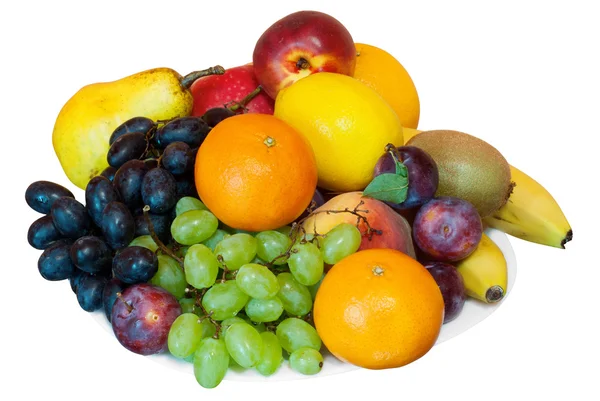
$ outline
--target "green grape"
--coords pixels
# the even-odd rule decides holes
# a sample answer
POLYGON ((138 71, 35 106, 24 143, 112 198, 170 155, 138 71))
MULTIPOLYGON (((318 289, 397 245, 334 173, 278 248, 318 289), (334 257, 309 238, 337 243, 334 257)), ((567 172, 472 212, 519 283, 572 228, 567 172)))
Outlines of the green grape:
POLYGON ((320 235, 316 235, 312 233, 307 233, 304 237, 304 242, 310 242, 314 244, 320 250, 322 250, 323 246, 324 237, 320 235))
POLYGON ((239 317, 241 317, 246 323, 251 325, 253 327, 260 333, 266 331, 266 327, 264 323, 252 321, 251 318, 244 314, 240 314, 239 317))
POLYGON ((178 299, 184 297, 187 284, 184 272, 177 261, 168 255, 158 255, 158 269, 154 276, 151 278, 150 283, 160 287, 168 291, 178 299))
POLYGON ((288 318, 284 320, 277 326, 276 333, 282 347, 287 351, 291 353, 298 349, 305 347, 313 348, 318 351, 321 347, 321 340, 315 328, 305 321, 297 318, 288 318))
POLYGON ((262 259, 266 261, 271 262, 276 265, 283 265, 287 263, 287 257, 276 258, 286 252, 291 244, 291 239, 286 235, 277 231, 272 230, 261 232, 256 235, 257 243, 257 255, 262 259))
POLYGON ((216 246, 219 242, 225 238, 230 236, 231 234, 221 229, 217 229, 215 233, 209 238, 202 243, 207 246, 209 248, 214 252, 216 246))
POLYGON ((184 260, 185 278, 189 284, 198 289, 209 288, 215 283, 219 270, 218 262, 216 257, 208 247, 202 244, 195 244, 189 248, 184 260))
POLYGON ((202 327, 202 338, 212 337, 215 335, 217 327, 208 319, 201 319, 201 323, 200 324, 202 327))
POLYGON ((190 363, 194 364, 193 363, 195 356, 195 352, 185 358, 183 358, 183 360, 189 363, 190 363))
POLYGON ((319 373, 323 365, 323 357, 320 352, 312 348, 307 347, 303 347, 296 350, 290 354, 289 361, 290 367, 294 370, 305 375, 311 375, 319 373))
POLYGON ((306 286, 316 284, 322 276, 324 271, 324 266, 322 253, 317 246, 309 242, 298 243, 293 246, 291 254, 289 258, 288 265, 293 276, 298 282, 306 286))
POLYGON ((260 361, 256 366, 257 371, 264 376, 269 376, 275 373, 281 365, 283 361, 282 348, 277 337, 273 332, 266 331, 259 334, 263 341, 263 348, 260 361))
POLYGON ((249 263, 261 264, 262 265, 266 265, 267 263, 266 261, 257 256, 249 263))
POLYGON ((220 321, 235 316, 245 305, 249 299, 248 295, 241 291, 234 280, 230 280, 214 284, 205 294, 202 299, 202 305, 207 313, 212 313, 211 317, 215 320, 220 321))
POLYGON ((167 344, 169 350, 172 355, 178 358, 185 358, 193 354, 202 339, 202 327, 199 321, 199 317, 195 314, 191 313, 183 313, 177 317, 170 327, 167 344))
POLYGON ((325 277, 325 273, 317 283, 313 285, 308 287, 310 293, 313 301, 314 301, 319 288, 322 282, 325 277))
POLYGON ((275 321, 280 317, 284 310, 282 301, 276 296, 268 299, 257 299, 253 298, 245 305, 245 313, 253 322, 271 322, 275 321))
POLYGON ((291 273, 285 272, 279 274, 277 277, 279 283, 280 289, 277 296, 282 302, 285 311, 294 316, 303 316, 310 312, 312 308, 312 300, 311 295, 307 287, 301 284, 295 279, 291 273))
POLYGON ((175 206, 175 210, 176 216, 178 216, 190 210, 208 210, 204 203, 198 199, 190 196, 186 196, 179 199, 175 206))
POLYGON ((172 249, 176 256, 183 259, 187 253, 188 249, 189 251, 190 246, 181 246, 183 245, 172 246, 175 244, 172 244, 168 246, 171 250, 172 249))
POLYGON ((262 299, 271 298, 277 294, 279 290, 279 284, 275 275, 265 266, 258 264, 249 263, 242 266, 238 271, 236 277, 236 281, 239 288, 248 295, 253 298, 262 299))
POLYGON ((202 312, 199 308, 195 306, 195 299, 193 298, 180 298, 179 301, 182 311, 182 313, 193 313, 199 316, 203 313, 202 312))
POLYGON ((218 220, 212 213, 206 210, 191 210, 181 214, 174 219, 171 225, 171 233, 173 237, 179 244, 188 245, 198 244, 208 239, 216 232, 218 225, 218 220))
POLYGON ((289 237, 292 229, 292 227, 288 225, 281 227, 275 230, 276 231, 281 233, 289 237))
POLYGON ((223 320, 220 324, 221 329, 220 330, 220 338, 225 338, 226 336, 227 331, 230 326, 235 323, 248 323, 242 317, 238 316, 234 316, 223 320))
POLYGON ((236 270, 245 264, 249 263, 256 256, 257 242, 256 238, 246 233, 238 233, 225 238, 216 245, 214 253, 218 256, 220 255, 223 259, 222 265, 226 265, 228 270, 236 270))
POLYGON ((214 388, 222 381, 227 371, 229 363, 229 357, 224 339, 205 338, 200 343, 194 355, 194 374, 197 381, 203 388, 214 388))
POLYGON ((152 252, 156 252, 158 248, 158 246, 154 241, 150 235, 142 235, 135 238, 130 242, 128 246, 138 246, 146 248, 152 251, 152 252))
POLYGON ((235 323, 229 326, 225 340, 227 350, 232 358, 241 366, 245 368, 250 368, 255 366, 260 362, 263 346, 261 335, 250 325, 244 322, 245 323, 235 323))
POLYGON ((323 251, 323 259, 327 264, 334 265, 344 258, 356 252, 360 247, 362 238, 359 229, 354 225, 347 223, 342 223, 333 228, 327 233, 323 242, 322 253, 323 251))

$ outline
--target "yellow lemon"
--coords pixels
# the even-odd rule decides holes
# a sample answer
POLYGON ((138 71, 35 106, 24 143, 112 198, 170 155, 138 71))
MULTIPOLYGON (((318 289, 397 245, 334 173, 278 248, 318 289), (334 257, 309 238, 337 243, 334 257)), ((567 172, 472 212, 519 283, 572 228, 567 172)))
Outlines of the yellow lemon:
POLYGON ((375 90, 379 94, 387 101, 397 114, 404 128, 417 128, 420 115, 420 102, 415 85, 407 71, 399 61, 382 49, 366 44, 356 43, 357 55, 355 71, 353 77, 375 90))
POLYGON ((320 72, 301 79, 279 93, 276 99, 274 115, 294 127, 308 139, 311 144, 316 157, 320 187, 333 191, 346 192, 364 189, 372 179, 374 167, 378 159, 384 152, 385 146, 389 143, 399 146, 404 145, 402 128, 399 117, 385 100, 372 89, 352 77, 336 73, 320 72))

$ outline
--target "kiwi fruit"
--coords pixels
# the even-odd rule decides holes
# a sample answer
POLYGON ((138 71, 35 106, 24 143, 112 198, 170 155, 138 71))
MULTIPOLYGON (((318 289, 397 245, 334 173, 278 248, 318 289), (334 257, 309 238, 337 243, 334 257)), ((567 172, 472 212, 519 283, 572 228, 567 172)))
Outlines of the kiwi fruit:
POLYGON ((462 132, 449 130, 433 130, 422 132, 410 139, 406 145, 419 147, 430 155, 436 163, 439 171, 439 183, 436 196, 451 196, 466 200, 473 204, 482 218, 491 215, 505 204, 511 193, 514 185, 511 181, 510 166, 500 152, 488 143, 476 137, 462 132))

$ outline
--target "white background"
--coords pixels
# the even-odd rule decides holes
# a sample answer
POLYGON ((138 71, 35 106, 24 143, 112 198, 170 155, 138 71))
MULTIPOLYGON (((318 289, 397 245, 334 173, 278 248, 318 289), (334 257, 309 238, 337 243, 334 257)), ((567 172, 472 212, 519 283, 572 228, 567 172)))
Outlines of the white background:
POLYGON ((4 351, 0 359, 3 369, 0 391, 2 400, 38 398, 70 400, 145 399, 229 399, 238 395, 247 400, 284 399, 366 399, 385 394, 384 399, 502 400, 551 398, 582 400, 597 399, 599 347, 598 343, 599 229, 597 144, 600 83, 598 53, 599 25, 592 1, 539 1, 467 2, 397 1, 392 9, 389 1, 249 1, 69 2, 41 1, 2 2, 0 85, 2 120, 2 250, 1 335, 4 351), (148 68, 168 66, 183 74, 217 64, 230 67, 250 62, 255 41, 266 28, 282 16, 303 9, 317 9, 337 17, 349 30, 356 41, 383 47, 403 63, 414 79, 421 99, 421 129, 457 129, 476 135, 497 147, 511 163, 528 173, 548 188, 562 206, 574 230, 574 241, 563 251, 510 238, 519 262, 516 284, 507 300, 492 316, 460 336, 432 349, 425 357, 403 368, 384 371, 358 370, 345 374, 293 382, 251 383, 225 381, 214 391, 203 390, 191 376, 175 372, 125 350, 80 308, 67 282, 47 282, 39 276, 36 265, 40 252, 27 246, 26 229, 39 215, 27 207, 23 195, 28 184, 41 179, 59 182, 73 190, 80 201, 84 193, 69 183, 52 151, 51 136, 54 121, 64 102, 86 83, 114 80, 148 68))

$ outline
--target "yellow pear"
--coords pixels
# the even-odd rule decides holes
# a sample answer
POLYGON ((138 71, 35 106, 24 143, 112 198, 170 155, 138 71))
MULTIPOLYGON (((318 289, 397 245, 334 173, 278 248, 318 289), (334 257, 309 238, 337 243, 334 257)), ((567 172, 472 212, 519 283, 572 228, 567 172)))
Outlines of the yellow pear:
POLYGON ((110 136, 119 125, 133 117, 146 117, 155 121, 187 116, 192 112, 193 98, 189 88, 196 79, 208 75, 225 73, 221 65, 200 71, 196 71, 184 76, 169 68, 156 68, 137 73, 115 81, 90 84, 82 88, 70 98, 61 110, 54 125, 52 141, 54 149, 64 171, 71 182, 83 190, 91 178, 97 176, 108 166, 107 157, 110 136))

